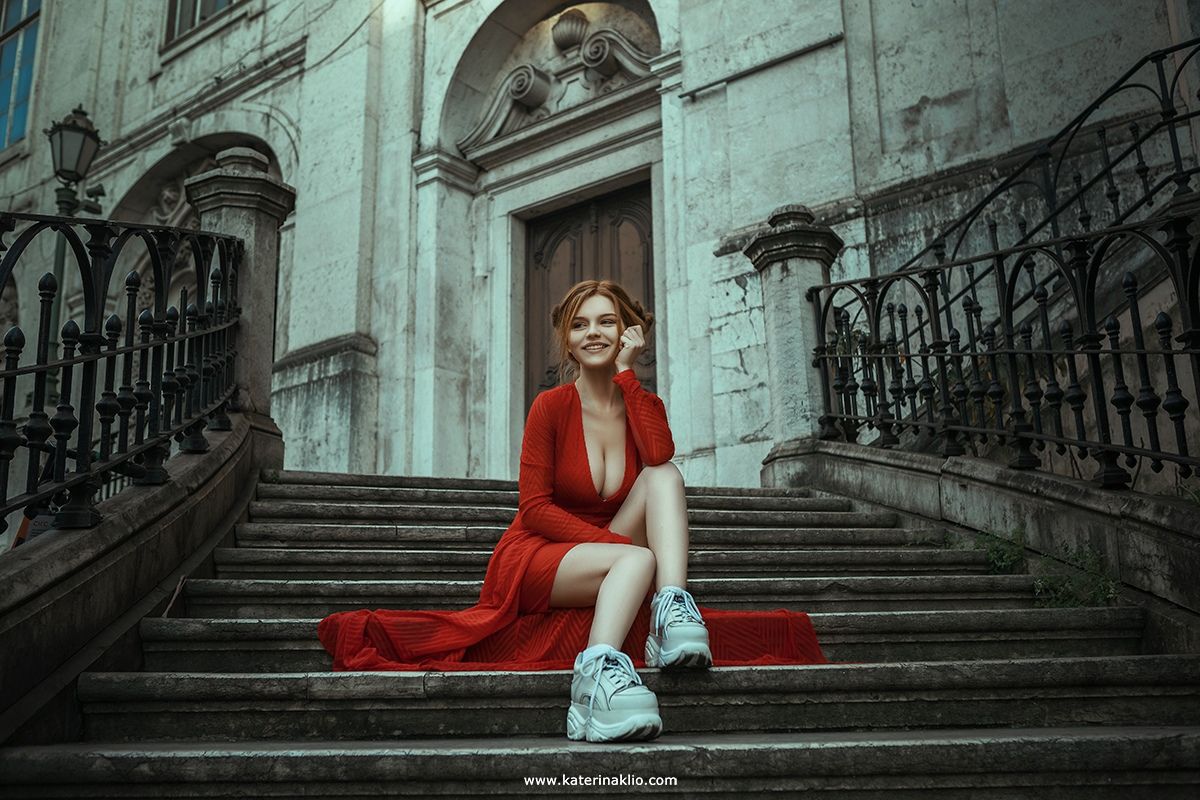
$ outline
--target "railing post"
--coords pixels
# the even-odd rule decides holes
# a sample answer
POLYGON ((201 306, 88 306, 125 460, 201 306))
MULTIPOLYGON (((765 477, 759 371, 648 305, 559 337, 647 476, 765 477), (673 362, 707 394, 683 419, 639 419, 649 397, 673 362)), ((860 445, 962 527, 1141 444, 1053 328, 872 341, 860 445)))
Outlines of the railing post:
MULTIPOLYGON (((294 207, 295 189, 267 174, 269 162, 265 156, 249 148, 231 148, 217 153, 217 168, 189 179, 185 184, 188 200, 199 214, 202 228, 241 238, 244 243, 239 274, 229 276, 238 288, 237 302, 241 312, 237 342, 238 351, 235 378, 238 385, 238 406, 241 411, 256 416, 255 427, 281 439, 278 427, 270 417, 271 378, 274 355, 275 307, 279 249, 279 227, 294 207)), ((282 465, 282 444, 274 459, 282 465)))
POLYGON ((821 342, 818 329, 821 319, 804 319, 812 315, 812 303, 805 298, 808 288, 829 282, 829 267, 842 249, 844 243, 830 227, 816 222, 812 211, 801 205, 788 205, 775 210, 768 219, 769 227, 754 235, 743 250, 759 273, 763 296, 773 425, 772 432, 776 443, 817 435, 820 419, 826 412, 829 398, 823 395, 823 382, 811 366, 815 350, 821 342))

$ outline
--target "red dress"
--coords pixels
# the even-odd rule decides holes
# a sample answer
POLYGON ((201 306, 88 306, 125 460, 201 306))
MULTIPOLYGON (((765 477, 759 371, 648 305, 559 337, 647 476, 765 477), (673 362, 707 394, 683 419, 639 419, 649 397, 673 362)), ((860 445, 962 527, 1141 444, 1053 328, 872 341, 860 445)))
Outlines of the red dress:
MULTIPOLYGON (((585 542, 632 543, 629 537, 609 531, 606 527, 627 496, 642 466, 662 464, 674 455, 674 445, 661 399, 645 389, 628 369, 613 378, 624 394, 626 413, 626 470, 621 490, 605 500, 596 493, 587 457, 579 395, 572 382, 541 393, 535 400, 527 420, 520 464, 518 513, 491 555, 478 604, 466 610, 363 610, 331 614, 318 624, 318 637, 333 657, 334 670, 528 670, 571 669, 576 655, 587 646, 594 608, 548 609, 549 595, 560 560, 573 545, 585 542)), ((772 611, 725 611, 702 607, 716 666, 826 663, 807 614, 780 609, 772 611)), ((649 593, 621 648, 640 666, 644 666, 644 643, 649 631, 649 593)))

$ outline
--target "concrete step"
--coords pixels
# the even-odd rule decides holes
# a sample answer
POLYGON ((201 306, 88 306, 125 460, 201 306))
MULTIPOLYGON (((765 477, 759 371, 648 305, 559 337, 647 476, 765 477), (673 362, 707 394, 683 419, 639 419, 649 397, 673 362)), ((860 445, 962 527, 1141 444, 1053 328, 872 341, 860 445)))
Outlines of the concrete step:
MULTIPOLYGON (((264 470, 261 476, 260 486, 277 485, 291 485, 333 487, 411 488, 428 489, 518 492, 518 483, 514 480, 428 477, 264 470)), ((811 497, 811 489, 795 487, 752 487, 694 486, 688 485, 686 489, 687 496, 758 497, 811 497)))
MULTIPOLYGON (((1200 655, 760 667, 732 667, 667 672, 655 669, 641 671, 643 681, 656 695, 666 731, 687 734, 914 728, 1071 726, 1076 725, 1188 725, 1200 721, 1200 655)), ((132 673, 85 673, 79 677, 77 695, 83 710, 85 739, 106 742, 190 740, 395 739, 430 736, 513 736, 564 735, 572 672, 567 670, 542 672, 456 672, 434 673, 322 672, 290 674, 132 673)))
MULTIPOLYGON (((257 500, 271 500, 318 501, 351 504, 406 504, 456 506, 480 505, 507 507, 515 514, 519 500, 517 491, 403 487, 325 486, 290 484, 260 484, 257 491, 257 500)), ((802 499, 812 499, 809 490, 792 490, 788 495, 726 495, 710 492, 694 493, 688 490, 687 507, 697 509, 792 510, 805 510, 806 506, 795 501, 802 499)))
MULTIPOLYGON (((506 529, 507 521, 502 525, 464 525, 312 524, 300 522, 255 522, 238 525, 236 531, 238 547, 295 548, 299 547, 388 549, 399 548, 473 549, 494 546, 506 529)), ((691 527, 690 544, 693 551, 748 546, 781 546, 791 548, 900 548, 926 545, 939 546, 947 541, 946 529, 938 527, 909 528, 869 527, 771 528, 691 527)))
MULTIPOLYGON (((880 662, 1133 655, 1139 654, 1144 621, 1142 609, 1126 608, 1028 609, 952 611, 815 613, 810 616, 826 657, 833 661, 880 662)), ((332 661, 316 638, 317 618, 296 620, 148 618, 141 621, 140 631, 145 669, 153 671, 256 672, 297 672, 330 670, 332 661)))
MULTIPOLYGON (((405 579, 439 578, 453 580, 483 580, 492 550, 344 549, 218 548, 214 555, 219 578, 330 580, 405 579)), ((839 576, 844 575, 945 574, 985 573, 989 567, 985 550, 918 549, 892 550, 814 550, 750 547, 724 550, 699 550, 689 555, 689 577, 839 576)))
MULTIPOLYGON (((375 520, 421 522, 498 523, 509 524, 515 516, 515 509, 496 506, 397 505, 354 503, 336 503, 327 501, 259 500, 249 504, 250 519, 257 522, 285 520, 334 520, 340 522, 375 520)), ((848 500, 832 498, 797 498, 788 501, 795 510, 779 511, 689 509, 688 517, 690 524, 726 527, 889 527, 898 523, 897 515, 890 512, 852 512, 848 500)))
MULTIPOLYGON (((993 608, 1028 608, 1034 604, 1033 577, 1025 575, 977 575, 969 576, 859 576, 839 578, 699 578, 688 584, 700 605, 732 609, 761 609, 788 608, 810 612, 993 608)), ((270 580, 188 580, 184 589, 189 616, 213 618, 297 618, 320 617, 336 611, 366 608, 425 609, 462 609, 477 603, 481 581, 397 580, 390 581, 270 580)))
POLYGON ((0 749, 0 777, 6 784, 6 798, 253 797, 336 797, 345 800, 386 797, 633 797, 661 791, 676 797, 733 798, 795 795, 808 789, 839 800, 925 800, 936 797, 1006 800, 1052 797, 1056 800, 1194 800, 1200 783, 1200 728, 1151 726, 810 733, 665 734, 653 742, 596 745, 555 736, 327 743, 319 742, 160 743, 127 745, 87 743, 0 749), (560 789, 530 785, 539 779, 559 781, 560 789), (565 781, 591 780, 591 785, 569 785, 565 781))

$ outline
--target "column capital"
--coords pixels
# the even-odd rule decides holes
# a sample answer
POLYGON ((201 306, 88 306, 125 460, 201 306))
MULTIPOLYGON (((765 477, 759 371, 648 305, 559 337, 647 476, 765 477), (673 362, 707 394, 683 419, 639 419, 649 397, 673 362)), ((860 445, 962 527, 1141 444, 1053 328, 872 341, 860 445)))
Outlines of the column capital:
POLYGON ((239 208, 262 212, 275 219, 277 226, 293 210, 296 193, 294 188, 272 177, 267 173, 269 162, 265 156, 251 148, 233 147, 219 152, 216 157, 217 167, 185 181, 185 189, 189 203, 202 215, 217 208, 239 208))
POLYGON ((842 250, 844 242, 829 226, 818 222, 810 209, 800 203, 780 206, 769 215, 766 225, 752 236, 743 251, 760 273, 770 265, 793 259, 806 259, 819 262, 826 271, 842 250))

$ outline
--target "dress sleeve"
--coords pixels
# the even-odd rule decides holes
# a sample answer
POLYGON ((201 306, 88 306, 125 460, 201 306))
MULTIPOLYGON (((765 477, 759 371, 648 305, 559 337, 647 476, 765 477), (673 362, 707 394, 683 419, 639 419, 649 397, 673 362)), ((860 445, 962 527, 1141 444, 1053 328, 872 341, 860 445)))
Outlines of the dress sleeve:
POLYGON ((564 542, 589 542, 631 544, 632 538, 588 523, 554 503, 552 499, 555 468, 555 426, 548 410, 545 395, 541 393, 534 401, 525 427, 519 475, 519 511, 528 528, 550 540, 564 542))
POLYGON ((655 466, 670 460, 674 454, 675 447, 662 400, 655 394, 644 389, 633 370, 627 369, 617 373, 613 380, 623 391, 627 414, 634 436, 634 441, 643 463, 648 466, 655 466))

